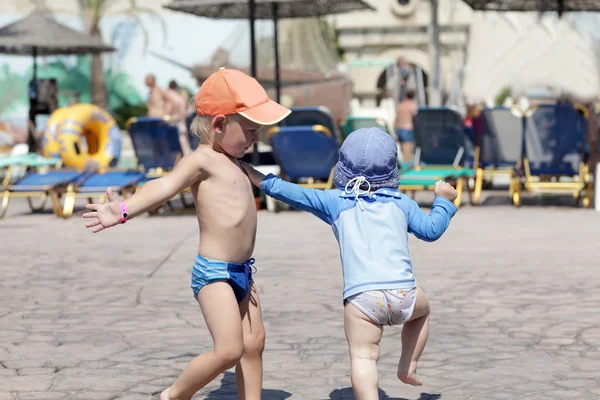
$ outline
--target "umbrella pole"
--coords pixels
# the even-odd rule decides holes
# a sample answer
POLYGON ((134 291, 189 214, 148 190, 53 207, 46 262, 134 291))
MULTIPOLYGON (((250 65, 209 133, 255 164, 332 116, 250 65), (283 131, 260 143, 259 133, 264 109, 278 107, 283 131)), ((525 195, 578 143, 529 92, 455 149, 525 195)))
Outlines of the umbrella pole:
POLYGON ((438 16, 438 0, 430 0, 431 8, 431 23, 429 27, 429 52, 431 68, 430 92, 429 105, 432 106, 441 106, 440 74, 440 55, 441 51, 440 40, 440 32, 438 16))
POLYGON ((274 28, 274 72, 275 82, 276 100, 279 104, 281 101, 281 87, 280 68, 279 61, 278 38, 278 2, 271 2, 274 28))
POLYGON ((33 76, 32 80, 30 84, 29 92, 30 108, 29 113, 28 136, 28 140, 29 152, 37 152, 37 142, 35 137, 36 129, 36 116, 38 95, 37 78, 37 48, 33 46, 33 76))
MULTIPOLYGON (((250 69, 252 77, 257 78, 256 52, 255 33, 255 0, 248 0, 250 31, 250 52, 251 56, 250 69)), ((253 146, 252 159, 252 164, 256 166, 260 164, 260 154, 258 148, 258 142, 253 146)), ((259 190, 253 186, 254 197, 257 198, 260 196, 259 190)))
POLYGON ((252 77, 257 78, 256 52, 255 33, 255 0, 248 0, 249 10, 250 35, 250 44, 251 48, 250 49, 251 59, 250 68, 252 77))

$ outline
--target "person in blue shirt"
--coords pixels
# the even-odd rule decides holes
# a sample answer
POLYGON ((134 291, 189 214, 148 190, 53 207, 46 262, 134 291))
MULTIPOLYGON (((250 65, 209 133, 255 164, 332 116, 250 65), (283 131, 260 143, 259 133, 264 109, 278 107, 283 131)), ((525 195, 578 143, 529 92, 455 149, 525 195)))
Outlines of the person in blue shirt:
POLYGON ((435 241, 444 233, 457 210, 453 202, 457 196, 456 190, 448 183, 440 181, 435 184, 435 197, 430 213, 424 213, 415 201, 398 190, 399 178, 397 163, 397 147, 390 135, 377 128, 365 128, 352 132, 343 143, 334 172, 333 182, 337 189, 329 190, 308 189, 286 181, 272 174, 265 176, 247 164, 241 163, 251 181, 268 195, 297 209, 310 212, 331 226, 339 244, 344 281, 343 302, 345 310, 344 323, 351 361, 351 382, 357 400, 378 400, 378 379, 377 364, 380 352, 379 347, 384 325, 403 325, 402 338, 402 353, 399 361, 397 375, 402 382, 417 386, 424 384, 416 374, 417 364, 427 340, 429 323, 429 302, 423 290, 416 284, 408 249, 408 232, 425 241, 435 241))

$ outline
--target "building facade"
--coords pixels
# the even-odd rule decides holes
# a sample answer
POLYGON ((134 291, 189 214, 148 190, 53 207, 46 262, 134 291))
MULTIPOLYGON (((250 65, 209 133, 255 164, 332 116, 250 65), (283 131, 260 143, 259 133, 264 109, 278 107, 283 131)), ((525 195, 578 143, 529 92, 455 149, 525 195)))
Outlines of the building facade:
MULTIPOLYGON (((464 111, 465 104, 485 102, 490 105, 502 90, 510 88, 514 96, 527 96, 542 92, 553 96, 567 93, 578 98, 596 97, 600 90, 597 62, 598 47, 593 38, 582 29, 581 17, 565 15, 561 20, 555 14, 475 12, 462 0, 438 0, 440 83, 443 104, 453 105, 464 111)), ((421 90, 421 104, 427 104, 427 88, 431 83, 433 54, 429 32, 431 24, 431 0, 367 0, 376 10, 342 14, 334 17, 340 44, 345 54, 345 65, 353 83, 354 96, 365 107, 376 107, 386 75, 385 70, 392 70, 397 57, 402 57, 413 66, 412 85, 421 90)))

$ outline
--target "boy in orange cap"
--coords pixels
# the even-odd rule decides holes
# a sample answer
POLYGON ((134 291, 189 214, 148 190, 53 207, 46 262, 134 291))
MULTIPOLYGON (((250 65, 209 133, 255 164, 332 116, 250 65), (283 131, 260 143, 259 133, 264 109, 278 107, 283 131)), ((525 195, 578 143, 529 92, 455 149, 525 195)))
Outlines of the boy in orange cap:
POLYGON ((95 233, 127 221, 165 202, 186 188, 191 187, 195 202, 201 237, 195 262, 192 268, 192 288, 214 342, 214 350, 200 355, 191 360, 174 384, 161 393, 160 400, 189 400, 198 391, 227 369, 236 366, 236 381, 240 398, 247 400, 260 400, 262 388, 262 355, 265 337, 259 297, 252 279, 254 261, 251 257, 254 249, 257 224, 257 213, 251 184, 238 161, 252 145, 258 141, 258 132, 263 126, 277 123, 289 114, 290 110, 269 99, 268 95, 256 80, 237 70, 221 68, 204 82, 194 98, 197 115, 191 127, 191 132, 201 137, 201 143, 196 150, 182 158, 168 175, 148 182, 137 192, 125 201, 115 199, 109 187, 107 193, 108 203, 86 205, 90 211, 82 216, 91 220, 85 225, 95 233))

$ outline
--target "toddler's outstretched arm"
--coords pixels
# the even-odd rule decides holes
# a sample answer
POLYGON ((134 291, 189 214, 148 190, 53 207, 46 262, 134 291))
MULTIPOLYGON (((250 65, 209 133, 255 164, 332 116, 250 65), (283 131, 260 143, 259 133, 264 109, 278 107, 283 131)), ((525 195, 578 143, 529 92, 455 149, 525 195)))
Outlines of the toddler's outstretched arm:
POLYGON ((334 212, 336 204, 326 190, 309 189, 296 184, 284 181, 280 178, 270 174, 266 176, 246 163, 240 162, 253 184, 259 187, 268 195, 297 209, 310 212, 327 223, 331 223, 331 216, 334 212))
POLYGON ((408 224, 409 232, 412 233, 417 237, 425 241, 434 241, 440 238, 448 227, 451 219, 457 211, 456 207, 453 203, 457 196, 456 190, 449 184, 442 181, 437 181, 434 192, 435 197, 430 214, 425 214, 416 203, 411 198, 408 216, 408 224))
MULTIPOLYGON (((133 195, 125 201, 128 217, 130 219, 162 204, 187 187, 200 180, 204 179, 205 172, 205 156, 200 152, 192 152, 180 160, 172 171, 163 177, 147 182, 133 195)), ((91 229, 95 233, 120 223, 121 211, 120 202, 114 196, 110 188, 107 188, 107 202, 102 204, 89 204, 85 207, 91 211, 83 214, 83 218, 92 220, 86 223, 86 227, 91 229)))
POLYGON ((261 184, 265 177, 265 175, 248 164, 240 160, 240 164, 252 183, 254 185, 259 188, 260 188, 261 184))

